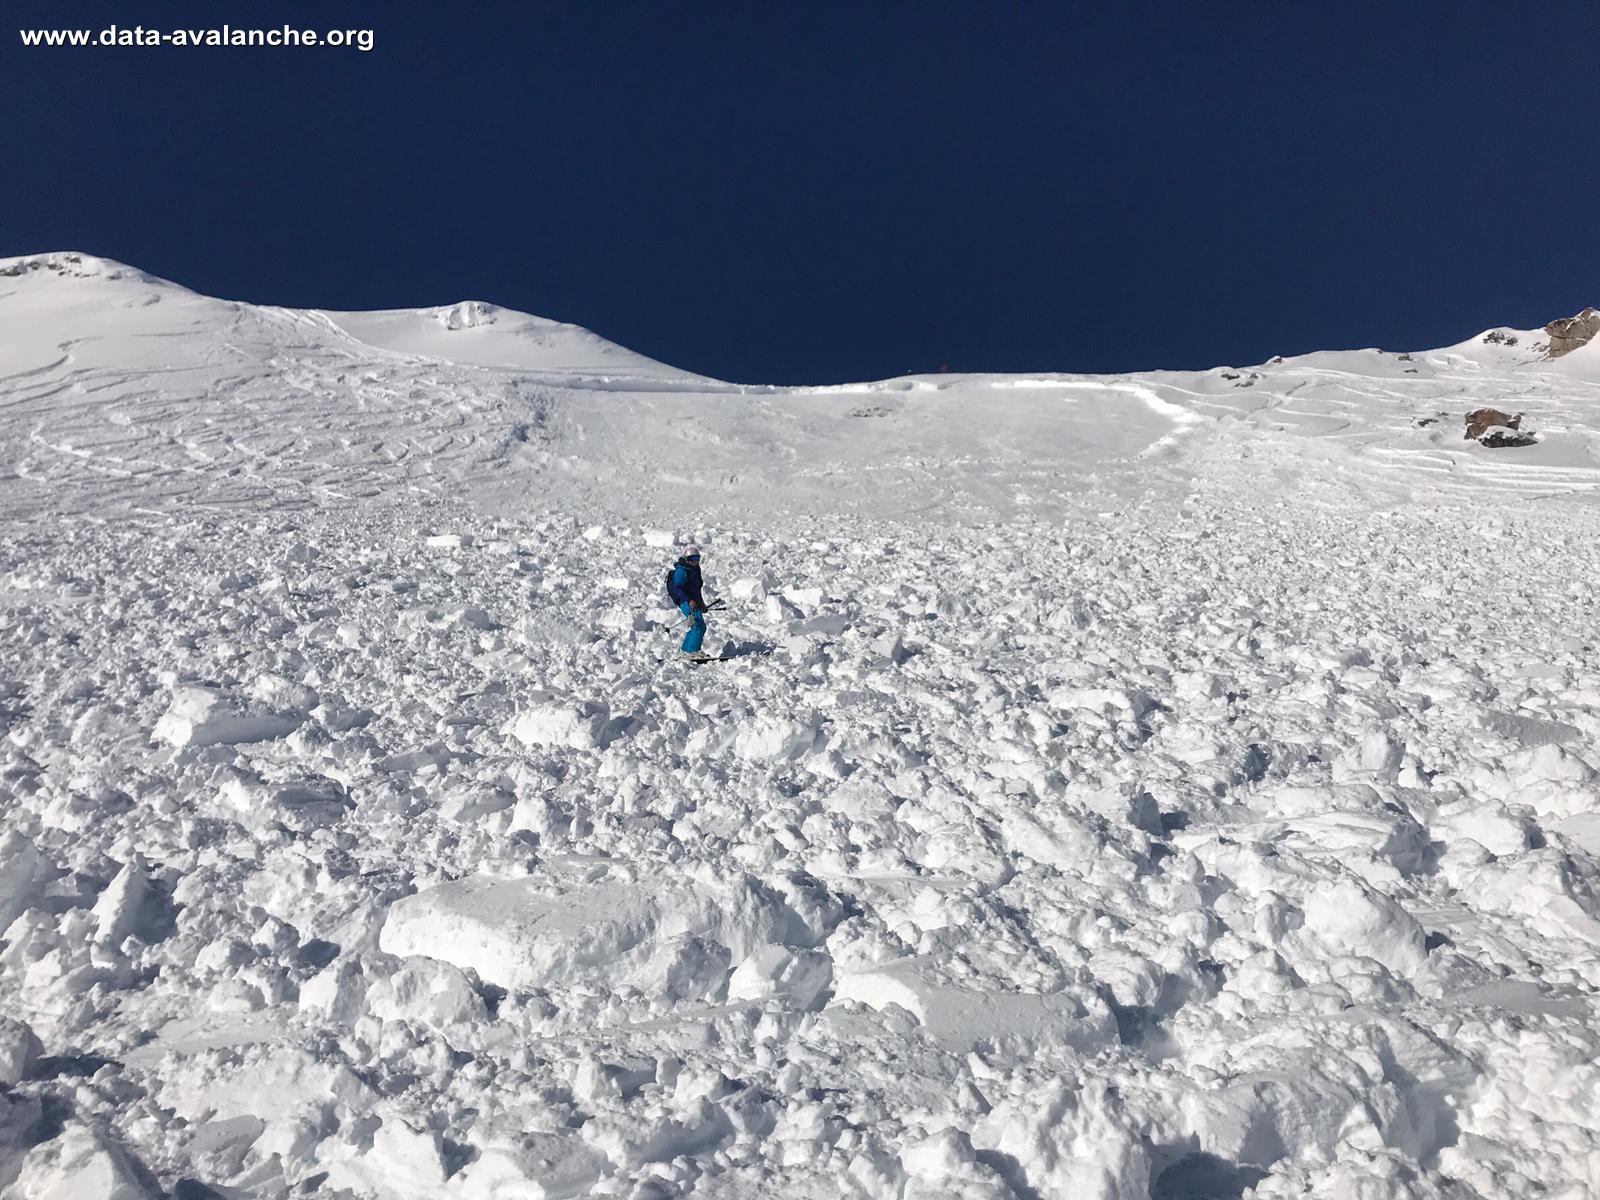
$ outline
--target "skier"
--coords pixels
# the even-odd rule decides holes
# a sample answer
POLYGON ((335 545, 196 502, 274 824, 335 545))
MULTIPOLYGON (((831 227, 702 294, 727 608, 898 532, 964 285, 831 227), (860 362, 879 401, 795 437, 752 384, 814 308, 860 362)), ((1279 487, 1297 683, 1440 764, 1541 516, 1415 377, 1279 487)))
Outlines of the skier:
POLYGON ((693 618, 681 646, 682 653, 692 661, 703 662, 709 658, 701 649, 706 630, 705 614, 707 609, 702 592, 701 548, 691 544, 678 559, 668 576, 667 587, 670 597, 684 615, 693 618))

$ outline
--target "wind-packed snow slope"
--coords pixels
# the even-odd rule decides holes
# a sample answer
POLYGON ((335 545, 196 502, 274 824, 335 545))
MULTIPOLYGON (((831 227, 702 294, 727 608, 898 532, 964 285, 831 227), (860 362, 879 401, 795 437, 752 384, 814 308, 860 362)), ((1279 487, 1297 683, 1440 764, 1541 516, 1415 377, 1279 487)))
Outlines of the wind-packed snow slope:
POLYGON ((1407 356, 1360 350, 1192 374, 918 378, 822 389, 740 387, 671 370, 575 329, 474 304, 414 313, 324 314, 226 304, 83 255, 0 262, 0 1195, 13 1196, 952 1198, 1590 1197, 1600 1192, 1600 656, 1594 642, 1600 365, 1594 345, 1547 363, 1525 332, 1407 356), (676 541, 705 544, 718 664, 686 666, 658 592, 676 541), (1496 451, 1462 439, 1462 415, 1482 406, 1523 413, 1537 445, 1496 451))

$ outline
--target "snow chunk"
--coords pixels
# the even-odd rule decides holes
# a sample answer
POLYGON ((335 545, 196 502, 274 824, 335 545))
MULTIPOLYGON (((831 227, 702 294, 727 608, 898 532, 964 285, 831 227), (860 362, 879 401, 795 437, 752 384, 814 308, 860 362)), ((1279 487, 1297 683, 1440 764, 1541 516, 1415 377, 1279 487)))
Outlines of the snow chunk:
POLYGON ((776 1000, 801 1011, 815 1011, 821 1007, 832 981, 832 962, 827 954, 817 951, 793 951, 781 946, 768 946, 751 955, 733 974, 728 987, 728 999, 776 1000))
POLYGON ((422 955, 476 971, 481 978, 509 988, 532 989, 555 982, 604 981, 612 985, 623 978, 662 980, 683 957, 683 937, 702 938, 728 948, 732 966, 763 945, 806 940, 797 917, 778 899, 748 883, 712 888, 667 878, 633 882, 609 878, 559 888, 548 878, 500 879, 478 874, 396 901, 389 910, 379 939, 382 951, 402 956, 422 955))
POLYGON ((1372 730, 1365 734, 1361 741, 1341 755, 1334 765, 1333 777, 1340 782, 1372 778, 1383 780, 1394 780, 1405 757, 1405 747, 1384 730, 1372 730))
POLYGON ((244 712, 231 702, 217 688, 188 684, 175 689, 171 704, 154 729, 154 738, 180 748, 258 742, 286 736, 302 723, 302 716, 244 712))
POLYGON ((269 672, 257 677, 250 690, 250 697, 273 711, 298 715, 303 719, 321 704, 321 698, 315 690, 278 674, 269 672))
POLYGON ((1115 1017, 1097 996, 1067 992, 1035 994, 982 989, 940 979, 933 957, 913 957, 878 965, 839 967, 836 974, 835 1001, 855 1000, 880 1011, 892 1003, 912 1014, 935 1041, 952 1050, 1002 1046, 1024 1050, 1036 1047, 1068 1047, 1088 1054, 1119 1043, 1115 1017))
POLYGON ((1046 697, 1047 704, 1060 711, 1086 710, 1097 713, 1103 713, 1109 710, 1122 714, 1126 719, 1137 721, 1157 705, 1153 698, 1141 692, 1122 689, 1068 687, 1054 688, 1046 697))
POLYGON ((148 891, 148 881, 141 865, 136 859, 125 864, 99 898, 92 912, 97 924, 95 939, 101 946, 116 947, 135 929, 148 891))
POLYGON ((820 719, 814 715, 802 720, 761 715, 743 724, 734 742, 735 753, 748 761, 770 763, 796 760, 807 756, 815 749, 820 736, 820 719))
POLYGON ((487 1013, 483 1001, 462 972, 448 963, 422 957, 413 957, 405 960, 393 975, 374 984, 367 993, 368 1007, 373 1014, 384 1020, 411 1020, 440 1031, 487 1020, 487 1013))
POLYGON ((903 1200, 942 1200, 958 1196, 966 1200, 1012 1200, 1017 1194, 992 1167, 978 1161, 969 1135, 953 1127, 947 1128, 907 1147, 900 1154, 901 1164, 911 1178, 902 1194, 903 1200))
POLYGON ((1508 798, 1529 806, 1546 819, 1579 816, 1595 812, 1594 795, 1599 776, 1586 762, 1557 744, 1549 743, 1506 756, 1503 769, 1515 789, 1508 798))
POLYGON ((1453 805, 1441 810, 1431 827, 1433 833, 1448 845, 1462 838, 1470 838, 1497 856, 1517 854, 1532 848, 1537 830, 1532 821, 1512 811, 1501 801, 1489 800, 1478 804, 1465 803, 1453 805))
POLYGON ((1308 891, 1303 904, 1305 927, 1327 950, 1335 954, 1375 959, 1400 976, 1406 976, 1420 969, 1426 961, 1425 936, 1421 926, 1397 902, 1349 877, 1324 883, 1308 891))
POLYGON ((633 1170, 650 1163, 663 1162, 681 1156, 706 1154, 733 1135, 734 1130, 728 1114, 702 1097, 693 1104, 688 1112, 679 1117, 664 1115, 642 1121, 632 1116, 621 1120, 597 1120, 585 1129, 585 1136, 612 1162, 627 1170, 633 1170))
POLYGON ((20 1174, 5 1195, 20 1200, 146 1200, 151 1194, 140 1182, 133 1166, 120 1146, 85 1125, 74 1122, 59 1136, 35 1146, 24 1159, 20 1174))
POLYGON ((1462 890, 1470 892, 1476 903, 1525 916, 1539 928, 1558 931, 1600 947, 1600 901, 1591 884, 1568 856, 1553 848, 1547 847, 1489 864, 1460 881, 1462 890))
MULTIPOLYGON (((309 1050, 285 1045, 249 1045, 221 1062, 201 1057, 164 1062, 158 1099, 189 1121, 254 1117, 269 1123, 298 1120, 316 1112, 337 1109, 357 1113, 369 1110, 376 1094, 347 1066, 320 1058, 309 1050)), ((162 1050, 166 1030, 151 1049, 162 1050)))
POLYGON ((781 624, 800 619, 802 614, 799 609, 780 596, 770 594, 766 597, 764 612, 765 620, 770 624, 781 624))
POLYGON ((23 1080, 32 1066, 43 1053, 42 1045, 29 1025, 22 1021, 8 1017, 0 1016, 0 1086, 11 1087, 23 1080))
POLYGON ((0 839, 0 931, 4 930, 18 916, 32 906, 36 887, 42 878, 49 878, 49 873, 32 841, 17 832, 10 832, 0 839))
POLYGON ((248 826, 262 826, 279 821, 287 828, 302 831, 334 824, 354 806, 343 788, 334 780, 318 777, 306 777, 294 782, 269 783, 252 774, 234 773, 224 779, 218 790, 218 801, 248 826))
POLYGON ((299 1005, 302 1011, 325 1013, 328 1019, 342 1024, 353 1023, 365 1010, 366 981, 357 962, 352 959, 346 958, 320 972, 301 986, 299 994, 299 1005))
POLYGON ((527 747, 566 747, 576 749, 591 749, 600 745, 610 715, 608 707, 602 702, 563 703, 548 702, 538 704, 521 712, 509 726, 509 733, 527 747))
POLYGON ((1007 1157, 1038 1195, 1086 1200, 1125 1200, 1149 1195, 1151 1163, 1148 1143, 1122 1109, 1115 1087, 1081 1087, 1063 1081, 998 1104, 971 1132, 974 1146, 1007 1157))
POLYGON ((418 1131, 396 1118, 386 1119, 373 1136, 371 1150, 365 1154, 331 1164, 324 1186, 333 1189, 348 1189, 360 1195, 382 1196, 390 1200, 432 1200, 445 1192, 446 1176, 441 1135, 435 1132, 418 1131))
POLYGON ((1512 713, 1496 710, 1487 710, 1480 716, 1480 724, 1487 730, 1529 748, 1580 741, 1583 733, 1575 726, 1562 722, 1542 719, 1518 713, 1512 713))
POLYGON ((608 1167, 605 1156, 576 1133, 533 1132, 520 1133, 510 1141, 492 1141, 481 1149, 479 1156, 456 1177, 460 1196, 473 1198, 524 1197, 555 1200, 586 1195, 608 1167))

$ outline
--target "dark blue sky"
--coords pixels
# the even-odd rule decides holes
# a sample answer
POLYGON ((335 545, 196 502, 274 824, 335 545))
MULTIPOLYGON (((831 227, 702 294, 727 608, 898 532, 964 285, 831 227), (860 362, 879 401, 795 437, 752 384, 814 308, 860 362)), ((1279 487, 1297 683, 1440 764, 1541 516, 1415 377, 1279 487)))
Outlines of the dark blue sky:
POLYGON ((745 381, 824 382, 925 370, 1114 370, 1246 363, 1321 347, 1442 345, 1493 324, 1534 325, 1600 301, 1600 138, 1600 6, 1420 1, 1075 3, 806 1, 494 3, 12 0, 0 28, 0 255, 70 247, 124 260, 211 294, 301 307, 402 307, 478 298, 586 325, 614 340, 678 365, 745 381), (109 24, 373 27, 375 50, 22 49, 15 29, 31 25, 100 27, 109 24))

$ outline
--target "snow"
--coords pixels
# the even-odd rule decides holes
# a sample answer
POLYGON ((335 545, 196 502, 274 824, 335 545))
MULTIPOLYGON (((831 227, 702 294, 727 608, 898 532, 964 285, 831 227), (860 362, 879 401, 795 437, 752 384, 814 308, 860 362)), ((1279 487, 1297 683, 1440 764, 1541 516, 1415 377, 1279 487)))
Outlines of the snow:
POLYGON ((696 1197, 1482 1197, 1600 1193, 1600 760, 1596 356, 1540 361, 1531 334, 1402 355, 1362 349, 1186 374, 916 377, 818 389, 731 385, 654 364, 582 330, 476 303, 371 315, 300 312, 211 300, 102 259, 55 255, 0 264, 0 1192, 13 1196, 696 1197), (661 580, 679 546, 704 545, 715 664, 685 667, 661 580), (1484 405, 1525 412, 1539 444, 1495 451, 1462 439, 1461 415, 1484 405))

